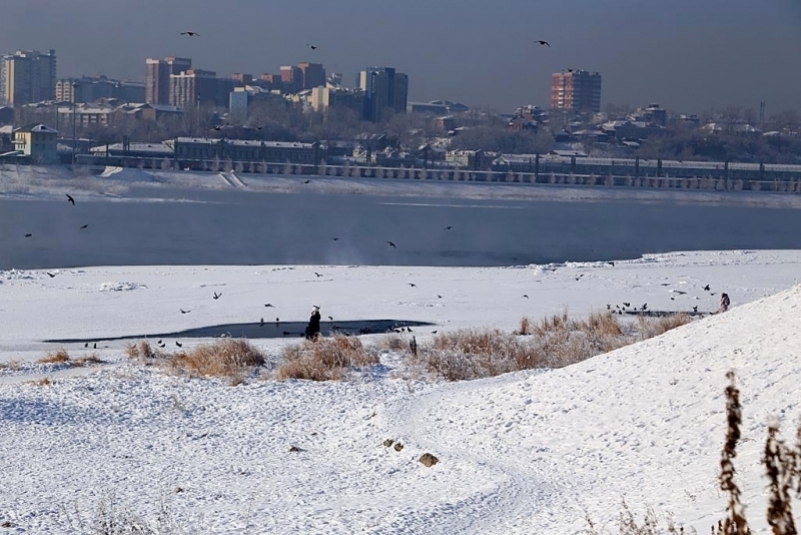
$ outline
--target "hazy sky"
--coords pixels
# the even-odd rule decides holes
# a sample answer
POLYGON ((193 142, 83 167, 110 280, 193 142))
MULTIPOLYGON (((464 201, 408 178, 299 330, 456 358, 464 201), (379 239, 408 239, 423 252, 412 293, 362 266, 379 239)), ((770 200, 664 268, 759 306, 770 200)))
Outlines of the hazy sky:
POLYGON ((360 68, 377 64, 393 66, 410 75, 410 100, 447 99, 509 111, 524 102, 548 106, 550 73, 567 68, 597 70, 603 75, 603 103, 640 105, 656 100, 669 109, 698 112, 732 103, 757 109, 760 100, 766 100, 769 114, 788 108, 801 108, 801 4, 796 0, 220 0, 0 0, 0 52, 12 52, 16 49, 57 49, 59 76, 106 74, 112 77, 144 79, 144 58, 172 55, 191 57, 196 67, 214 70, 219 74, 277 72, 280 65, 308 61, 323 62, 328 72, 342 72, 349 86, 360 68), (203 35, 189 39, 178 33, 190 29, 203 35), (532 44, 533 39, 550 40, 551 49, 532 44), (305 43, 321 46, 312 54, 305 43))

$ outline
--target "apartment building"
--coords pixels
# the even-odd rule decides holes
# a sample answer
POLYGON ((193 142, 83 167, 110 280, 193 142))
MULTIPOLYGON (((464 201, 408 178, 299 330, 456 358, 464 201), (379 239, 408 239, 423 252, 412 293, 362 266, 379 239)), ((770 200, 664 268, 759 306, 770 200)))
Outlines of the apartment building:
POLYGON ((551 109, 570 110, 578 112, 586 111, 596 113, 601 111, 601 75, 596 72, 592 73, 584 70, 571 70, 552 74, 551 97, 551 109))
POLYGON ((44 53, 33 50, 24 51, 20 49, 13 54, 3 55, 0 59, 0 100, 10 106, 15 106, 47 100, 53 100, 55 96, 56 74, 57 63, 55 50, 51 49, 44 53))
POLYGON ((408 78, 406 74, 396 72, 395 68, 387 67, 372 67, 358 73, 357 85, 365 94, 365 119, 377 122, 386 120, 391 113, 405 113, 407 109, 408 97, 408 78))
POLYGON ((171 56, 163 59, 146 59, 145 86, 145 102, 151 104, 170 104, 170 76, 179 74, 182 72, 190 70, 192 66, 192 60, 189 58, 180 58, 171 56))

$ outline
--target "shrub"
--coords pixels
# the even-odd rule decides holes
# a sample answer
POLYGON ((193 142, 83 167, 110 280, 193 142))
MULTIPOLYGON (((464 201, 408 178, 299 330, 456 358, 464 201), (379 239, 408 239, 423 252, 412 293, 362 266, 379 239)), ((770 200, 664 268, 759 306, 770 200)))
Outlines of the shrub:
POLYGON ((306 340, 300 344, 286 346, 282 352, 283 362, 276 371, 276 378, 281 381, 288 379, 299 379, 317 381, 340 380, 344 378, 349 368, 378 364, 378 357, 373 353, 366 351, 359 338, 340 335, 336 335, 330 338, 319 338, 313 341, 306 340))
POLYGON ((187 351, 181 351, 168 355, 164 359, 164 363, 167 367, 187 373, 192 376, 223 377, 239 380, 243 374, 251 368, 263 365, 265 361, 262 353, 245 340, 231 339, 223 339, 210 344, 199 345, 187 351))
POLYGON ((58 364, 65 363, 70 361, 69 355, 65 349, 61 348, 54 352, 49 352, 42 358, 37 361, 38 363, 43 364, 58 364))
POLYGON ((691 321, 690 317, 685 314, 656 318, 640 317, 636 326, 625 325, 614 315, 608 312, 593 312, 586 320, 572 320, 564 313, 544 318, 536 324, 527 318, 521 319, 519 330, 512 333, 486 329, 482 330, 470 329, 436 335, 431 346, 419 348, 417 355, 406 355, 410 365, 423 368, 449 381, 468 380, 528 369, 564 367, 662 333, 691 321))

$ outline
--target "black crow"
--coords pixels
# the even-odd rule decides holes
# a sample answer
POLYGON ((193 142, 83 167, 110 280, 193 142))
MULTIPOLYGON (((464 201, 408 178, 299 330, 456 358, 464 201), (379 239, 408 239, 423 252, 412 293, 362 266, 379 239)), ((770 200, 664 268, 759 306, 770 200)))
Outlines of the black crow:
POLYGON ((275 306, 270 303, 268 303, 264 305, 265 307, 270 308, 275 306))
POLYGON ((265 325, 264 318, 261 318, 260 321, 260 326, 264 326, 265 325))
POLYGON ((445 230, 451 230, 452 228, 452 226, 449 226, 445 227, 445 230))
POLYGON ((88 224, 85 224, 79 228, 82 230, 88 228, 89 225, 88 224))
POLYGON ((547 41, 541 40, 535 40, 534 43, 537 43, 544 46, 551 47, 551 46, 547 41))
POLYGON ((310 183, 310 179, 308 179, 303 182, 305 184, 306 184, 310 183))
POLYGON ((47 272, 47 274, 50 278, 54 278, 56 275, 57 274, 53 274, 49 272, 47 272))
POLYGON ((75 201, 73 197, 71 195, 67 194, 66 195, 68 202, 70 202, 73 206, 75 205, 75 201))
POLYGON ((410 287, 416 287, 416 284, 412 283, 408 283, 410 287))
POLYGON ((313 51, 318 49, 319 47, 314 45, 308 44, 307 43, 307 47, 308 47, 313 51))
POLYGON ((529 296, 527 294, 523 294, 523 296, 521 297, 528 299, 529 299, 529 296))
POLYGON ((24 237, 29 238, 30 236, 31 238, 33 234, 31 233, 26 233, 24 237))
POLYGON ((393 248, 396 248, 396 245, 391 241, 387 241, 386 243, 393 248))
POLYGON ((213 297, 214 300, 220 299, 218 298, 221 297, 222 294, 221 293, 219 294, 216 292, 214 292, 213 297))
POLYGON ((200 34, 196 32, 191 31, 187 31, 185 32, 181 32, 180 35, 186 35, 192 37, 196 36, 200 36, 200 34))
POLYGON ((625 308, 627 308, 631 306, 630 303, 625 302, 621 303, 623 304, 625 308))
POLYGON ((190 312, 192 311, 188 310, 179 309, 182 314, 186 314, 190 312))
POLYGON ((175 342, 176 346, 181 347, 182 347, 182 344, 179 342, 177 341, 175 342))
POLYGON ((702 288, 704 289, 702 290, 706 291, 710 291, 710 285, 708 284, 702 288))
POLYGON ((314 272, 314 273, 318 278, 323 276, 323 275, 317 272, 314 272))

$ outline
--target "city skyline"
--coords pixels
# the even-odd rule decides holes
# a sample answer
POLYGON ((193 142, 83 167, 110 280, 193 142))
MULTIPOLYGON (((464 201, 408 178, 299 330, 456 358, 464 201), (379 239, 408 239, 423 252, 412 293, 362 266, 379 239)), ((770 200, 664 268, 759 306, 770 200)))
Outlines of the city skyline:
MULTIPOLYGON (((600 72, 604 77, 603 103, 641 105, 655 100, 670 109, 695 113, 732 104, 756 108, 764 99, 771 113, 801 106, 801 95, 794 89, 801 80, 801 59, 791 52, 801 46, 801 7, 790 0, 773 0, 757 5, 750 0, 678 0, 667 6, 612 0, 600 6, 588 0, 574 0, 553 5, 509 0, 501 7, 471 0, 456 4, 442 2, 433 5, 411 0, 400 6, 381 1, 354 9, 313 0, 302 5, 283 0, 265 6, 248 0, 230 4, 223 10, 213 9, 210 0, 175 0, 167 4, 141 0, 134 9, 120 0, 71 2, 68 6, 54 0, 38 0, 6 6, 0 24, 0 51, 11 53, 18 49, 59 50, 59 77, 103 74, 115 78, 143 80, 145 57, 190 56, 199 67, 227 76, 235 72, 275 72, 280 65, 312 62, 325 64, 326 70, 351 76, 370 65, 394 65, 414 79, 409 100, 447 99, 506 111, 527 102, 548 107, 551 73, 569 68, 600 72), (534 44, 533 39, 548 39, 551 49, 534 44), (202 35, 193 39, 179 34, 191 29, 202 35), (312 52, 306 45, 310 42, 320 47, 312 52)), ((356 4, 356 0, 342 0, 344 4, 356 4)))

